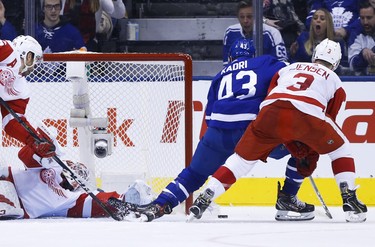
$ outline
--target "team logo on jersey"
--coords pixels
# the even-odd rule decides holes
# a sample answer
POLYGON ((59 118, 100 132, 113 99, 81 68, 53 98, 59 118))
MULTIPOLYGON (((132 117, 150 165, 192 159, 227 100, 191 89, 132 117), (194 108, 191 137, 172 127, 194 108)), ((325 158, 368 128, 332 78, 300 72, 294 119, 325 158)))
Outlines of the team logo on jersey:
POLYGON ((332 16, 335 30, 336 29, 342 27, 347 27, 350 21, 353 17, 353 13, 349 11, 346 11, 344 7, 335 7, 333 8, 332 9, 332 16))
POLYGON ((58 195, 63 197, 67 198, 67 197, 61 187, 56 181, 56 171, 53 169, 43 169, 40 173, 40 177, 43 182, 47 184, 50 189, 58 195))
POLYGON ((14 82, 16 79, 16 78, 12 70, 6 69, 2 70, 0 70, 0 83, 4 88, 7 94, 12 95, 18 95, 19 93, 20 92, 15 89, 14 88, 14 82))
POLYGON ((332 145, 334 142, 335 141, 331 139, 327 141, 327 144, 332 145))

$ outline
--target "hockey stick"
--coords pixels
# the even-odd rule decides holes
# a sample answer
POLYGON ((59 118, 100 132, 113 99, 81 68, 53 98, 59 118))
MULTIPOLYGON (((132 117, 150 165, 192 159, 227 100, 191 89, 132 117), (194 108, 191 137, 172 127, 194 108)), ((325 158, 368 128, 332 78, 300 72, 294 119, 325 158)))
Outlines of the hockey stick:
POLYGON ((333 218, 331 214, 322 197, 315 183, 315 181, 314 181, 312 176, 309 176, 310 181, 315 192, 325 211, 325 214, 331 219, 333 218))
MULTIPOLYGON (((118 221, 122 221, 122 218, 117 215, 103 202, 85 185, 85 183, 80 180, 70 168, 55 155, 55 156, 52 157, 61 167, 69 172, 71 176, 80 186, 104 211, 114 219, 118 221)), ((33 129, 22 120, 4 100, 0 97, 0 103, 17 121, 17 122, 21 124, 25 129, 35 140, 40 142, 42 141, 40 137, 35 133, 33 129)))

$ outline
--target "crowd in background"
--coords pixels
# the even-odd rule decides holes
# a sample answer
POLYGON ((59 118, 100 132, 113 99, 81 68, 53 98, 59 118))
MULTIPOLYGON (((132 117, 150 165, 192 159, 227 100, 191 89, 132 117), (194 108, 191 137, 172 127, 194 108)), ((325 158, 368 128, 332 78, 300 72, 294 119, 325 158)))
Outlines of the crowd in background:
MULTIPOLYGON (((375 0, 344 0, 340 1, 324 0, 311 0, 307 1, 295 0, 263 0, 263 33, 266 40, 268 36, 280 36, 286 53, 281 56, 289 62, 303 61, 310 62, 313 50, 320 42, 326 38, 340 42, 343 56, 340 66, 336 72, 340 75, 375 75, 375 0)), ((44 52, 57 52, 75 50, 102 51, 102 44, 116 36, 116 24, 117 20, 128 17, 125 5, 126 0, 36 0, 36 7, 37 23, 35 31, 35 37, 41 44, 44 52)), ((0 0, 0 38, 12 40, 19 34, 23 34, 25 22, 24 14, 25 4, 24 0, 0 0)), ((245 23, 241 22, 240 7, 232 13, 238 17, 239 23, 236 27, 230 27, 223 31, 224 35, 223 63, 226 61, 225 46, 231 46, 227 41, 227 32, 237 29, 239 36, 247 36, 251 29, 246 30, 246 25, 253 25, 252 21, 245 23)), ((238 1, 238 5, 245 4, 252 1, 238 1)), ((265 51, 270 54, 275 51, 265 51)), ((272 40, 263 42, 274 42, 272 40)))

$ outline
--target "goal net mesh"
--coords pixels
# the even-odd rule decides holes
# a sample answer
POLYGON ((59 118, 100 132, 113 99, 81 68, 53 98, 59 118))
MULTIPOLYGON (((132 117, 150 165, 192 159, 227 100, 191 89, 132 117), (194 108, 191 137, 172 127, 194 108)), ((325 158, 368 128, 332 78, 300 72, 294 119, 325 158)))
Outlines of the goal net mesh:
MULTIPOLYGON (((114 139, 113 154, 102 159, 94 157, 94 166, 97 183, 103 190, 125 190, 128 184, 137 179, 145 179, 152 187, 154 193, 159 193, 185 166, 191 154, 191 116, 191 65, 187 66, 185 60, 181 59, 171 60, 169 56, 166 60, 161 54, 157 54, 153 57, 142 58, 142 53, 128 57, 124 54, 107 62, 99 53, 97 57, 86 59, 84 67, 86 75, 90 102, 91 117, 108 118, 107 131, 113 133, 114 139)), ((30 83, 31 95, 26 115, 31 124, 35 127, 41 121, 55 133, 65 155, 62 159, 68 159, 80 161, 80 151, 79 147, 82 142, 79 138, 77 129, 69 126, 70 111, 73 107, 73 88, 71 79, 66 76, 67 61, 58 57, 57 61, 45 61, 37 66, 27 79, 30 83)), ((9 137, 2 131, 2 154, 7 153, 6 157, 2 157, 2 161, 12 165, 22 167, 22 163, 17 158, 18 151, 22 145, 9 137)), ((57 60, 51 54, 49 60, 57 60)), ((175 56, 184 58, 181 54, 175 56)))

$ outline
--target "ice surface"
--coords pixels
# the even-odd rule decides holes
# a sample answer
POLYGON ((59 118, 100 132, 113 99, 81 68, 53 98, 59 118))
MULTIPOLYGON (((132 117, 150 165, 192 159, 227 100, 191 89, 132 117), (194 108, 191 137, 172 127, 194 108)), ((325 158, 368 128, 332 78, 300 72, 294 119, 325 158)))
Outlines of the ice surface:
POLYGON ((328 207, 334 219, 329 219, 325 214, 323 208, 317 206, 315 220, 303 222, 278 222, 274 218, 276 212, 274 207, 221 207, 213 213, 206 212, 201 219, 189 223, 185 222, 186 216, 181 213, 177 213, 165 216, 152 222, 117 222, 110 218, 98 219, 64 219, 56 218, 29 220, 0 221, 1 246, 8 247, 14 246, 21 247, 42 247, 46 246, 57 247, 121 247, 141 247, 145 246, 178 247, 223 247, 234 246, 238 247, 247 246, 307 246, 341 246, 359 246, 363 247, 375 246, 375 209, 371 206, 367 215, 367 221, 363 223, 345 223, 344 214, 341 207, 328 207), (217 213, 229 215, 223 220, 217 217, 217 213))

